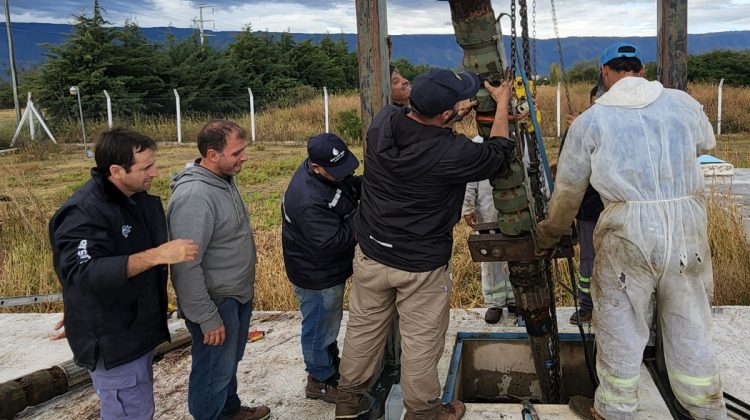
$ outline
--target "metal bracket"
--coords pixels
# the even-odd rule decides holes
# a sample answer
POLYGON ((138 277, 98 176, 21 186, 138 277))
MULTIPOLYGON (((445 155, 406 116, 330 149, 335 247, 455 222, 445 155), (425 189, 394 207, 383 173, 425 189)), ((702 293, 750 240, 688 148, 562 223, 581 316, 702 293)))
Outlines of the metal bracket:
POLYGON ((509 261, 528 261, 555 258, 568 258, 574 255, 573 243, 570 235, 563 236, 558 247, 551 256, 538 251, 533 236, 513 237, 506 236, 499 233, 498 223, 486 223, 476 225, 477 234, 470 235, 468 241, 469 248, 473 261, 478 262, 509 261))

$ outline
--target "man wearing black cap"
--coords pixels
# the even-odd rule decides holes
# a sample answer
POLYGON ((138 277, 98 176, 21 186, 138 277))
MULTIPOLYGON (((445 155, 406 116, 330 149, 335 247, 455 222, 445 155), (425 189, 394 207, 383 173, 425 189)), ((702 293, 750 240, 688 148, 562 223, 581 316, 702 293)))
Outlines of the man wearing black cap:
POLYGON ((369 411, 371 405, 367 392, 368 382, 377 373, 383 356, 387 330, 394 315, 398 314, 402 338, 401 379, 407 419, 427 419, 454 420, 462 417, 465 410, 462 402, 441 403, 437 364, 442 354, 449 318, 449 305, 452 282, 450 264, 453 226, 459 221, 466 182, 486 179, 500 172, 509 163, 515 143, 508 139, 507 108, 511 84, 508 79, 499 87, 484 85, 498 104, 490 139, 482 144, 475 143, 465 136, 452 131, 453 124, 471 110, 472 99, 480 88, 480 80, 475 74, 466 72, 458 74, 450 70, 433 69, 415 78, 410 98, 411 109, 387 105, 375 118, 368 131, 361 201, 354 219, 358 247, 355 252, 352 288, 349 300, 350 310, 340 370, 341 375, 335 418, 354 418, 369 411))
POLYGON ((591 287, 597 348, 596 368, 600 383, 593 402, 582 397, 571 397, 570 406, 585 418, 638 419, 638 389, 643 351, 650 337, 650 328, 655 315, 660 323, 666 369, 677 401, 696 419, 725 419, 727 415, 718 368, 711 340, 711 301, 713 289, 711 255, 707 235, 707 218, 703 195, 703 177, 697 157, 715 146, 713 129, 700 104, 683 91, 665 88, 658 82, 644 79, 640 52, 634 44, 620 42, 607 47, 600 58, 602 80, 606 93, 572 123, 560 159, 555 191, 550 199, 548 217, 538 225, 537 242, 541 248, 553 248, 562 234, 568 230, 589 184, 598 191, 605 206, 594 232, 595 260, 591 287))
POLYGON ((301 342, 303 356, 308 374, 305 392, 307 397, 333 403, 337 395, 339 355, 337 340, 343 312, 343 298, 345 282, 352 274, 352 262, 356 243, 351 220, 359 198, 360 178, 352 175, 360 163, 340 138, 333 134, 325 133, 308 139, 308 157, 300 166, 290 182, 282 202, 282 245, 286 271, 299 302, 302 315, 301 342))

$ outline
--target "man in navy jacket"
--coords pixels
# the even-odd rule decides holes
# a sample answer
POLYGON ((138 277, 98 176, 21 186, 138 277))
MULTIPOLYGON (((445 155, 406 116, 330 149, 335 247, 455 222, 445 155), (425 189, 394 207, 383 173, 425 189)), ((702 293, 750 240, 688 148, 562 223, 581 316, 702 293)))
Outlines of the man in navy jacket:
POLYGON ((154 347, 171 338, 167 326, 167 265, 194 259, 198 248, 191 240, 176 239, 168 242, 165 215, 159 197, 147 194, 153 180, 158 174, 155 158, 156 143, 148 137, 130 130, 115 128, 102 134, 97 143, 95 157, 97 166, 91 170, 92 179, 63 204, 50 221, 49 230, 55 271, 61 284, 65 309, 65 331, 76 364, 89 369, 100 400, 102 419, 116 418, 151 419, 154 415, 152 359, 154 347))
POLYGON ((340 138, 332 134, 324 133, 308 139, 308 158, 299 167, 291 180, 283 199, 282 245, 286 270, 299 302, 302 315, 301 346, 308 376, 305 391, 307 397, 333 403, 337 395, 338 365, 338 351, 337 341, 343 310, 343 297, 345 281, 352 275, 352 262, 356 243, 351 220, 359 199, 360 179, 352 175, 360 163, 340 138))

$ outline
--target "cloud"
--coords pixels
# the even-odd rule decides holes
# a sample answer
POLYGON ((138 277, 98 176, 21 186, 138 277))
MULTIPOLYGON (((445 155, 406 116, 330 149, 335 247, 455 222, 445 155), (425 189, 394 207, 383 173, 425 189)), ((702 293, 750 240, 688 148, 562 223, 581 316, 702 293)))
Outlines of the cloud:
MULTIPOLYGON (((264 0, 217 0, 208 2, 214 9, 204 9, 204 19, 214 21, 203 23, 207 29, 238 30, 249 24, 255 29, 261 30, 318 33, 356 32, 356 14, 354 0, 283 0, 279 2, 264 0)), ((590 0, 556 0, 556 5, 560 36, 652 36, 656 34, 656 3, 652 0, 601 0, 595 3, 590 0)), ((122 25, 126 20, 135 21, 142 27, 161 26, 191 27, 198 14, 198 0, 132 0, 128 2, 112 0, 99 0, 104 10, 104 17, 114 25, 122 25)), ((424 0, 387 0, 389 34, 453 33, 450 10, 446 1, 424 0)), ((750 30, 750 0, 690 0, 688 12, 688 31, 694 33, 739 30, 750 30)), ((70 23, 74 14, 91 13, 92 0, 11 0, 12 20, 57 23, 70 23)), ((539 38, 554 38, 550 3, 538 0, 536 14, 536 33, 539 38)), ((508 2, 493 0, 492 4, 495 12, 507 12, 508 2)), ((504 32, 508 33, 509 22, 504 20, 504 32)))

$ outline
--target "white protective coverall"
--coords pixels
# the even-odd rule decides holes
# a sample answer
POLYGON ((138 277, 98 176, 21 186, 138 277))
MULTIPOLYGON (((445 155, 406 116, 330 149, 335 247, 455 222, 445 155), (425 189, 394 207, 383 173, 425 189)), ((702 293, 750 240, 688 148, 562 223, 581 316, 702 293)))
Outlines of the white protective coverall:
MULTIPOLYGON (((512 286, 509 280, 509 271, 507 262, 480 262, 481 270, 482 288, 485 305, 489 308, 501 308, 511 303, 515 303, 512 286)), ((467 183, 462 210, 462 216, 475 213, 477 223, 493 223, 497 221, 498 213, 494 205, 493 189, 488 179, 467 183)), ((477 143, 483 143, 483 137, 477 136, 471 140, 477 143)))
POLYGON ((539 247, 551 249, 569 228, 589 182, 600 194, 605 205, 594 234, 596 256, 592 282, 593 320, 598 349, 596 367, 600 383, 595 395, 595 409, 609 420, 635 418, 638 405, 638 386, 642 356, 652 323, 654 299, 662 333, 666 365, 672 388, 679 401, 697 419, 726 419, 721 382, 711 340, 711 301, 713 292, 712 264, 707 235, 707 213, 703 198, 703 176, 696 157, 716 146, 712 127, 700 104, 687 94, 638 77, 626 77, 616 83, 571 125, 561 157, 547 219, 538 226, 539 247))

